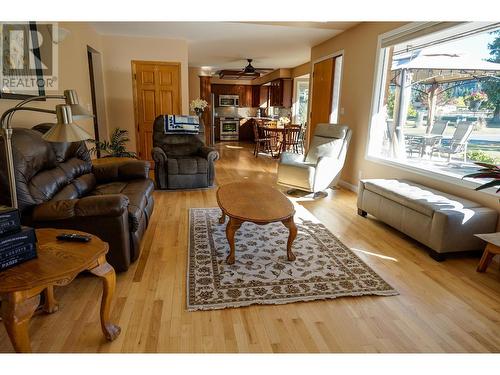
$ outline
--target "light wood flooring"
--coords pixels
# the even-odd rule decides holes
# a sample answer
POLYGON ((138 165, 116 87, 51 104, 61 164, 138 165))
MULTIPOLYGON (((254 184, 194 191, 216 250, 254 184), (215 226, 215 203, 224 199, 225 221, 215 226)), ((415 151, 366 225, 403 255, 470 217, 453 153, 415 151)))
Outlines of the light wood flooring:
MULTIPOLYGON (((114 321, 122 327, 122 335, 110 344, 102 338, 99 323, 100 280, 88 275, 81 275, 68 286, 56 289, 56 296, 60 303, 60 311, 51 315, 37 315, 32 320, 30 328, 33 350, 37 352, 498 352, 500 348, 500 272, 496 264, 484 274, 475 273, 478 258, 458 257, 439 263, 431 259, 422 246, 371 217, 363 218, 356 214, 356 194, 342 189, 331 191, 325 199, 298 201, 301 205, 317 218, 397 290, 401 295, 388 297, 347 297, 334 300, 276 305, 259 305, 242 308, 193 312, 186 312, 186 267, 188 240, 188 207, 216 207, 215 189, 173 192, 155 191, 156 206, 152 221, 145 237, 141 257, 126 273, 119 274, 112 315, 114 321)), ((217 163, 217 185, 245 179, 275 184, 277 161, 263 156, 255 159, 249 146, 235 144, 220 146, 221 158, 217 163)), ((0 352, 13 352, 2 323, 0 326, 0 352)))

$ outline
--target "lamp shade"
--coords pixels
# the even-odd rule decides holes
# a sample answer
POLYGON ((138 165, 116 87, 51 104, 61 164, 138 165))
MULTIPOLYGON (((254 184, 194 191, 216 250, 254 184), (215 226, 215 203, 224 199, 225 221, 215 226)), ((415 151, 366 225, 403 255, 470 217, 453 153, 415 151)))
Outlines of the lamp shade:
POLYGON ((64 90, 64 94, 67 105, 71 106, 71 109, 74 120, 75 119, 91 118, 95 116, 85 108, 79 104, 78 96, 75 90, 64 90))
POLYGON ((56 106, 57 124, 54 126, 41 137, 48 142, 76 142, 91 139, 92 137, 85 131, 77 125, 73 123, 72 111, 70 105, 61 104, 56 106))

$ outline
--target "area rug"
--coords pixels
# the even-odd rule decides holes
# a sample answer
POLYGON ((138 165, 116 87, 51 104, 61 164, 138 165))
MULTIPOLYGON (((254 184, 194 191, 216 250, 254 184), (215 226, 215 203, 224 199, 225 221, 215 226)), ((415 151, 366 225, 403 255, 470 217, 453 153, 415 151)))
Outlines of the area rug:
POLYGON ((399 294, 395 290, 321 224, 308 221, 296 222, 299 231, 292 248, 297 259, 292 262, 288 261, 286 255, 286 245, 289 231, 279 222, 261 226, 247 222, 243 223, 235 235, 236 262, 232 265, 226 264, 225 260, 230 251, 225 232, 226 224, 217 223, 222 212, 217 208, 192 208, 189 213, 189 253, 187 278, 187 306, 189 311, 217 309, 246 306, 254 304, 279 304, 326 299, 333 299, 338 297, 372 295, 387 296, 399 294))

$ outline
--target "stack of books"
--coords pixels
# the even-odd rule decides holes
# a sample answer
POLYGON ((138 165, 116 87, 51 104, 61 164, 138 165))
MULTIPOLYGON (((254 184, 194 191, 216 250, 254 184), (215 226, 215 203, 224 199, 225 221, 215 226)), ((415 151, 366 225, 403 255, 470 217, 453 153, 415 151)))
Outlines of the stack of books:
POLYGON ((0 272, 6 269, 37 257, 36 246, 36 235, 34 228, 24 227, 20 226, 20 218, 18 210, 10 207, 0 206, 0 272))

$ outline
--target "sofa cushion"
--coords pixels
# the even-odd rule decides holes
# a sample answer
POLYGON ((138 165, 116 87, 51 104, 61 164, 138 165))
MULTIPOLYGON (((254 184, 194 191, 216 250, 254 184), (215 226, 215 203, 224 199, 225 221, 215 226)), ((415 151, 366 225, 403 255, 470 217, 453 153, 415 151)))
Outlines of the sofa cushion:
POLYGON ((154 189, 154 185, 152 181, 148 179, 142 179, 136 180, 114 182, 97 185, 95 189, 90 195, 122 194, 124 194, 129 200, 128 211, 130 231, 135 232, 139 227, 141 222, 146 219, 147 215, 146 209, 151 196, 154 189))
POLYGON ((427 216, 432 217, 436 211, 463 209, 481 207, 478 203, 433 189, 427 187, 416 183, 404 180, 384 179, 371 179, 362 181, 366 190, 373 192, 404 206, 410 208, 427 216))
POLYGON ((169 157, 167 160, 167 169, 169 174, 182 174, 186 175, 199 174, 208 174, 208 163, 207 159, 197 156, 182 156, 180 157, 169 157))

